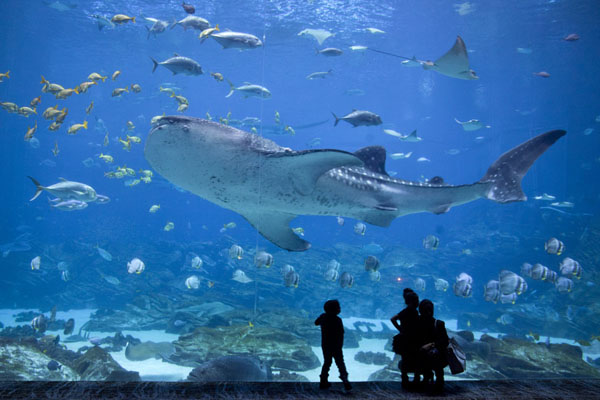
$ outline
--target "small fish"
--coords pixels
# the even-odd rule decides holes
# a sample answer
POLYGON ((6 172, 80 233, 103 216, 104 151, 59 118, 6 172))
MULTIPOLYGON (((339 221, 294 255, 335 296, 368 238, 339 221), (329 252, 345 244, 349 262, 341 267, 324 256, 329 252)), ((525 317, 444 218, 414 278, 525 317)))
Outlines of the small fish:
POLYGON ((325 72, 314 72, 310 74, 305 78, 308 80, 321 79, 325 79, 327 76, 332 74, 332 69, 329 70, 325 72))
POLYGON ((199 256, 195 256, 191 261, 191 267, 195 269, 201 269, 203 265, 203 261, 199 256))
POLYGON ((260 252, 257 252, 254 258, 254 263, 256 267, 260 268, 265 267, 265 268, 269 268, 272 266, 273 262, 273 256, 269 253, 262 251, 258 251, 260 252))
POLYGON ((95 19, 96 19, 98 26, 98 30, 100 30, 101 31, 104 27, 115 28, 115 24, 109 19, 107 17, 95 14, 91 15, 91 17, 95 19))
POLYGON ((355 224, 353 229, 355 234, 357 234, 363 236, 365 235, 366 231, 366 225, 363 223, 359 222, 355 224))
POLYGON ((175 226, 173 222, 169 222, 164 226, 163 230, 168 232, 169 231, 170 231, 175 228, 173 227, 175 226))
POLYGON ((244 85, 237 87, 230 82, 229 81, 230 87, 230 91, 225 97, 227 98, 233 95, 234 91, 240 92, 244 97, 244 98, 253 97, 267 98, 271 97, 271 92, 267 88, 260 85, 249 83, 245 83, 244 85))
POLYGON ((539 71, 541 72, 534 72, 533 75, 536 76, 544 78, 547 78, 551 76, 548 72, 544 71, 539 71))
POLYGON ((366 271, 376 271, 378 270, 380 266, 380 262, 376 256, 371 255, 366 258, 364 262, 364 266, 366 271))
POLYGON ((344 224, 344 220, 343 218, 338 216, 337 218, 336 216, 336 220, 339 226, 343 226, 344 224))
POLYGON ((299 284, 299 278, 300 280, 299 274, 295 271, 293 270, 286 273, 283 278, 284 284, 287 288, 288 287, 298 288, 299 284))
POLYGON ((53 150, 52 148, 52 152, 55 157, 58 155, 59 151, 58 144, 56 140, 55 143, 53 150))
POLYGON ((10 113, 17 113, 19 108, 15 103, 9 102, 0 102, 0 106, 5 110, 10 113))
POLYGON ((355 127, 360 126, 372 126, 381 125, 382 121, 379 115, 376 114, 369 111, 359 110, 354 109, 351 113, 339 118, 333 113, 331 114, 335 117, 334 128, 340 121, 344 121, 349 123, 355 127))
POLYGON ((449 286, 449 282, 443 279, 439 278, 435 280, 434 285, 436 290, 446 292, 449 286))
POLYGON ((425 157, 419 157, 417 160, 417 162, 430 162, 431 160, 425 157))
POLYGON ((24 137, 24 140, 27 141, 31 140, 33 137, 33 136, 37 130, 37 121, 36 121, 33 127, 28 127, 27 131, 24 137))
POLYGON ((10 79, 10 70, 9 70, 5 73, 0 73, 0 82, 1 82, 5 79, 10 79))
POLYGON ((551 203, 552 206, 564 208, 572 208, 575 206, 574 203, 566 201, 561 201, 563 202, 555 202, 551 203))
POLYGON ((117 79, 116 78, 121 74, 121 71, 120 70, 116 70, 112 75, 111 78, 113 81, 117 79))
POLYGON ((545 251, 549 254, 561 255, 565 250, 565 246, 563 242, 553 237, 554 238, 551 238, 545 243, 544 247, 545 251))
POLYGON ((143 261, 138 258, 133 258, 132 260, 127 263, 127 270, 129 274, 133 274, 133 273, 137 274, 141 274, 145 269, 145 265, 143 261))
POLYGON ((241 246, 235 244, 231 246, 228 252, 229 252, 229 257, 233 259, 236 259, 241 260, 244 252, 241 246))
POLYGON ((107 261, 111 262, 113 258, 112 256, 109 252, 104 249, 100 248, 101 247, 96 246, 96 248, 100 256, 107 261))
POLYGON ((177 109, 177 111, 182 113, 186 111, 189 107, 189 105, 187 104, 180 104, 177 109))
POLYGON ((572 33, 563 38, 564 41, 576 41, 580 39, 580 37, 579 35, 575 33, 572 33))
POLYGON ((206 29, 201 32, 198 37, 201 41, 201 43, 205 41, 211 34, 217 31, 220 31, 218 23, 215 27, 206 29))
POLYGON ((422 244, 425 249, 432 250, 436 250, 438 247, 440 242, 439 238, 433 235, 428 235, 423 239, 422 244))
POLYGON ((68 270, 65 270, 61 271, 61 280, 65 281, 66 282, 70 280, 70 272, 68 270))
POLYGON ((304 229, 301 227, 295 227, 297 228, 292 228, 292 231, 297 234, 301 236, 304 236, 304 229))
POLYGON ((188 28, 202 31, 207 30, 210 26, 210 22, 205 19, 197 16, 188 15, 180 21, 173 23, 170 29, 173 29, 177 25, 182 26, 186 31, 188 28))
POLYGON ((86 107, 85 111, 88 116, 91 112, 94 106, 94 102, 92 100, 90 104, 88 107, 86 107))
POLYGON ((135 23, 135 17, 130 17, 126 15, 122 14, 116 14, 111 18, 111 22, 118 24, 122 24, 126 23, 130 21, 133 23, 135 23))
POLYGON ((152 205, 149 210, 149 213, 155 213, 160 209, 160 205, 152 205))
POLYGON ((70 134, 77 134, 77 132, 83 128, 87 130, 88 129, 88 125, 87 121, 85 121, 81 124, 74 124, 70 126, 67 133, 70 134))
POLYGON ((93 85, 97 85, 97 82, 95 81, 85 81, 87 82, 82 82, 77 88, 78 92, 81 93, 86 93, 89 88, 93 85))
POLYGON ((140 85, 138 84, 131 84, 130 87, 132 91, 132 92, 136 93, 140 93, 142 89, 140 85))
POLYGON ((157 36, 155 35, 165 32, 166 29, 169 25, 169 23, 165 21, 159 20, 155 18, 152 18, 146 17, 145 20, 152 23, 152 27, 148 28, 146 25, 146 28, 148 32, 147 39, 149 39, 151 34, 153 34, 155 38, 157 36))
POLYGON ((108 132, 106 132, 103 142, 103 146, 106 147, 109 145, 109 136, 108 132))
POLYGON ((562 294, 571 292, 573 288, 574 284, 572 280, 565 277, 558 277, 555 283, 555 286, 558 291, 558 292, 562 294))
POLYGON ((529 336, 535 340, 535 341, 539 341, 540 340, 540 336, 539 333, 535 333, 531 331, 530 331, 528 335, 529 336))
POLYGON ((30 106, 33 107, 40 104, 41 102, 41 95, 35 98, 30 102, 30 106))
POLYGON ((111 95, 113 97, 120 97, 122 94, 123 93, 127 92, 128 94, 128 88, 124 87, 126 88, 118 88, 114 89, 111 95))
POLYGON ((32 270, 39 270, 41 265, 41 257, 39 256, 37 256, 31 260, 30 265, 32 270))
POLYGON ((425 291, 426 289, 426 282, 424 279, 420 278, 416 278, 414 281, 413 285, 416 291, 425 291))
POLYGON ((561 263, 559 267, 560 271, 562 275, 574 275, 577 279, 581 279, 582 274, 583 270, 579 262, 576 261, 569 257, 566 257, 561 263))
POLYGON ((192 275, 185 280, 185 284, 187 288, 192 290, 196 290, 199 288, 200 284, 200 280, 198 276, 196 275, 192 275))
POLYGON ((103 160, 107 163, 113 163, 114 160, 112 156, 101 153, 99 156, 99 158, 103 160))
POLYGON ((108 77, 109 76, 102 76, 99 74, 95 72, 94 72, 90 74, 87 79, 93 81, 97 82, 98 80, 102 80, 103 83, 108 77))
POLYGON ((400 159, 405 159, 409 158, 412 154, 412 152, 407 152, 409 153, 394 153, 390 155, 390 159, 391 158, 395 160, 400 159))
POLYGON ((366 31, 372 34, 383 34, 386 33, 382 30, 375 28, 365 28, 366 31))
POLYGON ((334 57, 341 56, 344 52, 340 49, 336 48, 327 48, 320 50, 316 49, 316 53, 328 57, 334 57))
POLYGON ((535 200, 552 201, 556 199, 556 197, 552 195, 550 195, 546 193, 542 194, 544 195, 539 196, 535 196, 534 198, 535 200))
POLYGON ((343 288, 350 288, 353 286, 354 282, 354 277, 348 272, 344 272, 341 274, 340 281, 340 286, 343 288))
POLYGON ((245 50, 258 48, 263 45, 262 41, 257 37, 253 35, 239 32, 226 31, 224 32, 213 33, 209 36, 222 45, 224 49, 236 48, 241 50, 245 50))
POLYGON ((233 272, 232 277, 233 278, 231 279, 244 284, 252 282, 252 279, 251 279, 246 275, 244 271, 238 269, 233 272))
POLYGON ((366 46, 358 45, 354 45, 349 47, 352 51, 361 52, 363 52, 367 50, 369 48, 366 46))
POLYGON ((123 139, 119 137, 119 142, 123 145, 123 149, 127 151, 130 151, 131 149, 131 143, 133 143, 129 140, 123 140, 123 139))
POLYGON ((73 93, 78 94, 79 94, 79 92, 77 88, 73 89, 64 89, 60 91, 55 94, 56 99, 65 99, 71 96, 73 93))
POLYGON ((127 129, 130 130, 134 130, 135 128, 135 126, 132 121, 127 121, 126 126, 127 124, 127 129))
POLYGON ((215 73, 211 72, 210 74, 216 81, 221 82, 225 79, 224 78, 222 74, 217 72, 215 73))

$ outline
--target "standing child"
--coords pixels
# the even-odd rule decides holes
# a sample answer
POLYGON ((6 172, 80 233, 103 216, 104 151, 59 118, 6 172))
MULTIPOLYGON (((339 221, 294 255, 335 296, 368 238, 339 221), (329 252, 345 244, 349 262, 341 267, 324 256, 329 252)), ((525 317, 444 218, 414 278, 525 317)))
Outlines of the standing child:
POLYGON ((342 320, 337 315, 342 311, 338 300, 328 300, 324 305, 324 309, 325 313, 321 314, 315 321, 315 325, 321 326, 322 338, 322 348, 324 361, 320 377, 320 389, 328 389, 331 385, 328 381, 329 370, 334 359, 340 374, 340 379, 343 381, 345 390, 348 391, 353 389, 348 380, 348 373, 344 362, 342 349, 344 338, 344 330, 342 320))

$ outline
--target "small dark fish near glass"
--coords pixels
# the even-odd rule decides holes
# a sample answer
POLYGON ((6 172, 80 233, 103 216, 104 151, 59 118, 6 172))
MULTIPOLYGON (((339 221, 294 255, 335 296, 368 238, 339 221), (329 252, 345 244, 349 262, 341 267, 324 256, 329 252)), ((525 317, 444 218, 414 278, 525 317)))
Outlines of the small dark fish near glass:
POLYGON ((183 1, 182 6, 186 13, 190 14, 194 14, 195 12, 195 8, 194 6, 190 4, 187 4, 184 2, 183 1))
POLYGON ((48 370, 52 371, 56 371, 60 369, 63 366, 54 360, 52 360, 48 362, 47 366, 48 370))
POLYGON ((72 334, 73 330, 74 330, 75 322, 73 318, 69 318, 65 324, 63 333, 66 335, 68 335, 72 334))

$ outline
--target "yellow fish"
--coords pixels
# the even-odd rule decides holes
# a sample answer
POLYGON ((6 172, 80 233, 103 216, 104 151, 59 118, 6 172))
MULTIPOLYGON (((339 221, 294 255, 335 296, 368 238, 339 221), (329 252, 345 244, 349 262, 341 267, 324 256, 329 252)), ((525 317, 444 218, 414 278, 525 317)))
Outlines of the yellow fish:
POLYGON ((140 183, 140 179, 136 179, 132 181, 127 185, 131 187, 134 186, 138 185, 140 183))
POLYGON ((140 178, 145 184, 147 184, 151 183, 152 180, 150 176, 144 176, 140 178))
POLYGON ((93 81, 102 80, 103 83, 108 77, 109 76, 102 76, 99 74, 94 72, 89 75, 87 79, 93 81))
POLYGON ((30 106, 33 107, 41 103, 41 95, 35 98, 30 102, 30 106))
POLYGON ((150 170, 144 170, 140 169, 140 173, 150 177, 153 177, 153 172, 150 170))
POLYGON ((104 138, 103 144, 105 148, 106 147, 109 145, 109 137, 108 132, 107 132, 104 138))
POLYGON ((182 113, 186 111, 188 109, 189 105, 187 104, 180 104, 178 107, 177 111, 182 113))
POLYGON ((56 117, 56 123, 58 124, 62 124, 68 114, 68 109, 64 107, 56 117))
POLYGON ((293 228, 292 230, 293 232, 302 236, 304 236, 304 229, 301 227, 296 227, 298 228, 293 228))
POLYGON ((117 79, 116 78, 121 74, 121 71, 120 70, 116 70, 112 75, 111 77, 113 81, 117 79))
POLYGON ((160 88, 159 86, 159 91, 162 92, 170 93, 170 94, 174 95, 174 93, 175 93, 173 89, 169 88, 164 88, 161 86, 160 88))
POLYGON ((540 339, 540 335, 538 333, 534 333, 530 331, 529 334, 529 336, 533 338, 534 340, 539 341, 540 339))
POLYGON ((9 79, 10 79, 10 70, 9 70, 5 73, 0 73, 0 82, 2 82, 4 78, 9 79))
POLYGON ((94 102, 92 100, 90 104, 85 110, 85 111, 88 116, 92 110, 94 106, 94 102))
POLYGON ((112 156, 108 155, 104 155, 102 152, 99 156, 99 158, 104 160, 107 163, 113 163, 114 160, 112 156))
POLYGON ((141 86, 138 84, 131 84, 130 89, 131 87, 132 92, 139 93, 142 91, 141 86))
POLYGON ((131 149, 131 141, 129 140, 124 140, 119 137, 119 142, 123 145, 123 149, 127 151, 130 151, 131 149))
POLYGON ((61 127, 61 123, 53 122, 52 122, 50 126, 47 128, 51 131, 56 131, 61 127))
POLYGON ((215 27, 206 29, 201 32, 198 37, 203 43, 206 38, 207 38, 213 33, 216 31, 220 31, 218 23, 215 27))
POLYGON ((57 156, 59 152, 58 144, 55 140, 55 145, 53 149, 52 148, 52 152, 55 157, 57 156))
POLYGON ((284 131, 288 132, 291 135, 295 135, 295 131, 291 126, 287 125, 286 125, 284 129, 284 131))
POLYGON ((160 205, 152 205, 149 210, 150 213, 155 213, 160 209, 160 205))
POLYGON ((210 288, 214 287, 214 284, 216 284, 212 281, 208 281, 208 287, 210 288))
POLYGON ((115 23, 120 24, 126 23, 130 21, 133 23, 135 23, 135 17, 130 17, 126 15, 122 14, 117 14, 112 17, 111 22, 115 23))
POLYGON ((224 78, 222 74, 217 72, 215 73, 210 73, 210 74, 216 81, 221 82, 225 79, 224 78))
POLYGON ((28 129, 24 137, 25 142, 26 141, 29 141, 33 136, 35 133, 37 129, 37 121, 36 121, 34 126, 28 129))
POLYGON ((87 130, 88 129, 88 125, 87 121, 85 121, 81 124, 74 124, 70 127, 69 128, 67 133, 70 134, 76 134, 79 130, 83 128, 87 130))
POLYGON ((127 135, 127 140, 129 140, 134 143, 141 143, 141 138, 137 136, 131 136, 127 135))
POLYGON ((35 108, 32 108, 24 106, 18 109, 18 114, 28 117, 33 114, 37 114, 37 112, 35 108))
POLYGON ((122 93, 127 92, 128 94, 128 89, 126 88, 117 88, 115 89, 114 89, 111 95, 113 97, 117 97, 121 96, 122 93))
POLYGON ((79 92, 80 93, 84 93, 93 85, 97 85, 97 82, 95 81, 88 81, 81 83, 77 88, 79 92))
POLYGON ((183 96, 179 95, 175 95, 175 93, 173 92, 170 97, 175 98, 178 103, 181 104, 189 104, 188 99, 183 96))
POLYGON ((232 222, 225 224, 222 226, 226 229, 231 229, 236 227, 236 223, 235 222, 232 222))
POLYGON ((275 122, 276 124, 280 124, 280 115, 278 111, 276 111, 275 114, 275 122))
POLYGON ((250 321, 248 322, 249 328, 253 328, 254 326, 254 324, 250 321))
POLYGON ((163 231, 172 231, 170 230, 174 229, 174 223, 172 222, 168 222, 163 229, 165 230, 163 231))
POLYGON ((135 126, 132 121, 127 121, 127 126, 128 130, 134 130, 135 128, 135 126))

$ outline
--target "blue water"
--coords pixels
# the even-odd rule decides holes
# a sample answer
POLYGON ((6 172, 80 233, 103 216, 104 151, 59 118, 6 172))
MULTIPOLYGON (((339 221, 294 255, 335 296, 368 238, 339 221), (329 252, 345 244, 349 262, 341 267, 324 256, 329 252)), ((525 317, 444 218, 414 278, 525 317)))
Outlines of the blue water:
MULTIPOLYGON (((545 254, 542 245, 552 236, 562 239, 573 258, 591 249, 581 247, 582 235, 592 227, 599 210, 598 182, 600 137, 600 81, 596 64, 600 42, 597 2, 535 1, 472 2, 473 12, 461 16, 448 1, 198 1, 195 13, 224 29, 251 33, 264 40, 264 47, 248 51, 224 50, 211 38, 200 44, 197 32, 176 27, 148 39, 143 16, 170 21, 186 17, 178 2, 80 2, 63 13, 39 1, 4 0, 0 6, 1 43, 0 72, 10 71, 10 78, 0 83, 0 100, 26 105, 42 93, 37 115, 26 118, 0 110, 1 166, 0 243, 9 243, 24 232, 32 250, 13 252, 0 260, 0 307, 121 307, 140 293, 159 292, 173 296, 186 291, 183 282, 190 272, 181 266, 194 247, 217 264, 207 268, 206 279, 217 281, 214 297, 264 307, 280 305, 317 315, 325 298, 337 296, 348 315, 389 317, 402 306, 400 290, 422 276, 428 283, 422 297, 434 297, 444 318, 459 319, 462 312, 510 312, 511 307, 527 304, 554 310, 564 321, 568 305, 589 308, 598 297, 596 265, 583 265, 585 273, 571 294, 559 295, 551 284, 529 281, 530 290, 515 306, 484 303, 482 286, 504 268, 518 273, 522 262, 541 262, 556 271, 561 258, 545 254), (451 184, 475 183, 500 154, 542 132, 564 128, 568 133, 536 161, 522 182, 529 201, 503 205, 482 199, 456 208, 444 215, 418 214, 398 218, 388 229, 368 225, 365 236, 354 235, 352 218, 339 227, 334 217, 299 216, 291 226, 302 227, 313 248, 304 253, 285 253, 259 235, 241 216, 191 194, 179 191, 156 172, 151 183, 128 187, 121 180, 103 177, 117 165, 150 170, 141 143, 124 152, 116 137, 127 135, 126 121, 135 124, 134 134, 145 140, 152 116, 177 114, 177 103, 159 90, 160 85, 174 86, 191 104, 184 115, 199 117, 261 118, 257 133, 292 149, 327 148, 355 151, 367 145, 383 145, 389 153, 414 152, 408 160, 387 160, 386 169, 402 179, 421 180, 439 175, 451 184), (348 46, 359 45, 404 56, 432 60, 447 52, 459 34, 466 42, 471 67, 481 79, 472 81, 454 79, 420 68, 402 68, 400 59, 370 51, 353 53, 348 46), (91 204, 84 211, 64 212, 50 208, 45 193, 30 203, 35 190, 27 175, 49 186, 61 177, 88 184, 113 200, 107 204, 91 204), (249 261, 236 265, 222 252, 235 242, 248 252, 259 247, 276 255, 270 275, 258 274, 249 261), (81 84, 92 71, 109 76, 107 81, 62 101, 41 92, 40 76, 69 88, 81 84), (161 66, 153 74, 151 57, 161 61, 176 53, 197 60, 206 73, 201 76, 175 76, 161 66), (433 290, 433 279, 442 278, 452 283, 459 272, 468 272, 475 279, 473 298, 465 299, 433 290), (343 270, 353 271, 357 283, 348 291, 322 281, 323 266, 333 257, 343 261, 343 270), (238 92, 228 99, 229 85, 212 78, 207 72, 219 72, 236 85, 251 81, 269 88, 271 99, 243 98, 238 92), (343 121, 334 127, 331 112, 343 116, 354 108, 373 111, 383 119, 382 126, 354 128, 343 121), (361 265, 366 254, 359 249, 370 242, 382 246, 381 282, 371 282, 361 265), (323 28, 336 34, 319 47, 340 47, 345 53, 339 58, 316 56, 317 41, 297 34, 305 28, 323 28), (235 268, 244 268, 250 277, 280 285, 257 293, 228 279, 235 268), (52 133, 40 113, 54 104, 70 109, 61 130, 52 133), (93 13, 110 17, 118 12, 136 17, 138 21, 99 31, 93 13), (296 135, 268 135, 265 127, 274 125, 277 111, 282 123, 293 127, 327 121, 317 127, 296 130, 296 135), (297 290, 284 287, 277 270, 288 262, 300 272, 301 282, 297 290), (548 210, 532 197, 547 193, 575 204, 575 208, 548 210), (417 128, 422 143, 404 143, 382 132, 387 128, 406 134, 417 128), (135 256, 146 261, 146 272, 133 278, 126 273, 126 262, 135 256), (492 127, 466 133, 453 119, 464 121, 475 118, 492 127), (440 237, 440 248, 433 253, 422 248, 422 239, 430 233, 440 237), (39 149, 22 140, 27 129, 37 121, 39 149), (137 83, 143 91, 111 98, 111 90, 137 83), (63 282, 55 265, 60 259, 69 262, 72 280, 63 282), (391 252, 409 254, 413 268, 399 268, 391 252), (66 128, 87 119, 89 128, 67 136, 66 128), (308 73, 333 70, 325 80, 305 80, 308 73), (42 255, 42 270, 32 272, 28 262, 37 255, 42 255), (115 261, 103 262, 94 246, 109 250, 115 261), (123 281, 119 288, 103 281, 99 271, 123 281), (101 152, 115 157, 112 166, 97 158, 101 152), (574 32, 582 38, 572 43, 561 39, 574 32), (219 230, 230 221, 238 226, 223 233, 219 230), (162 205, 156 215, 147 212, 152 204, 162 205), (541 70, 552 74, 548 79, 532 75, 541 70), (386 34, 369 34, 367 27, 382 29, 386 34), (346 91, 359 88, 364 95, 346 95, 346 91), (176 226, 171 232, 162 229, 169 220, 176 226), (116 82, 109 79, 114 70, 122 71, 116 82), (88 117, 84 111, 92 100, 95 106, 88 117), (88 168, 81 161, 90 158, 97 164, 88 168), (111 145, 101 146, 107 130, 111 145), (51 151, 57 141, 60 152, 56 158, 51 151), (529 55, 516 52, 518 47, 532 50, 529 55), (461 150, 457 155, 446 154, 449 149, 461 150), (343 245, 357 250, 348 254, 343 245), (431 162, 416 162, 426 156, 431 162), (320 137, 318 146, 309 143, 320 137)), ((213 295, 202 288, 203 300, 213 295)))

